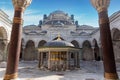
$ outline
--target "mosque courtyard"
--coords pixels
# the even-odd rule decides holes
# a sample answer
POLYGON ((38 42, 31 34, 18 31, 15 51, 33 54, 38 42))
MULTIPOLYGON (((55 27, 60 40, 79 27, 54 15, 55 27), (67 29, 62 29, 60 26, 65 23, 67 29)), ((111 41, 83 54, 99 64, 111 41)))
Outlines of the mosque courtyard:
MULTIPOLYGON (((22 80, 104 80, 103 73, 104 72, 103 69, 104 69, 103 66, 103 62, 101 61, 81 61, 80 64, 81 68, 79 69, 74 70, 70 71, 50 71, 43 69, 45 70, 40 70, 38 67, 38 62, 36 61, 20 61, 19 66, 19 79, 22 80)), ((5 73, 5 68, 0 68, 0 80, 3 80, 3 77, 5 73)), ((120 78, 120 63, 115 64, 117 65, 117 71, 120 78)))

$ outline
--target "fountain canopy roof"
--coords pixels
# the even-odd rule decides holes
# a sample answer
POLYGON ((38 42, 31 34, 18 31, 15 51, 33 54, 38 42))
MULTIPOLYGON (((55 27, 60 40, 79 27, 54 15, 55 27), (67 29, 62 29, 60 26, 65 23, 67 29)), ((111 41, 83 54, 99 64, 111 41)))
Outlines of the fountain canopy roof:
POLYGON ((45 44, 44 43, 44 47, 74 47, 74 45, 73 44, 68 42, 61 39, 59 35, 58 38, 55 40, 48 42, 45 44))

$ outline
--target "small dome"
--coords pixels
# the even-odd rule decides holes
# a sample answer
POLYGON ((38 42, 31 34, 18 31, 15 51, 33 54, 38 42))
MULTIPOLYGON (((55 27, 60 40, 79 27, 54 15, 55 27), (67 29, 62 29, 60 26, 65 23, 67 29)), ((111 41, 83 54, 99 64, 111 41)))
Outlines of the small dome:
POLYGON ((65 41, 59 40, 61 41, 57 40, 53 40, 55 41, 48 42, 45 44, 43 45, 46 47, 73 47, 75 46, 71 43, 65 41))
POLYGON ((58 35, 57 39, 46 43, 45 45, 44 43, 44 47, 74 47, 74 45, 73 44, 66 41, 62 40, 59 34, 58 35))

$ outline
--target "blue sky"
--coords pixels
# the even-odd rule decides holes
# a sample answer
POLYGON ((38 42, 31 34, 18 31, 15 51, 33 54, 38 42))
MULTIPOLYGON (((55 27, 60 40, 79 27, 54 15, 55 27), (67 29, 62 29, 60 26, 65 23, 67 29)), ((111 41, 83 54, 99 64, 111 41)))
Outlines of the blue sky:
MULTIPOLYGON (((24 27, 25 25, 29 25, 33 24, 38 25, 39 21, 40 20, 42 19, 44 14, 50 15, 48 14, 56 10, 60 10, 65 11, 63 12, 70 14, 68 15, 74 14, 75 18, 75 20, 78 20, 80 25, 90 25, 96 27, 98 27, 98 17, 97 12, 92 6, 90 2, 90 0, 33 0, 30 6, 25 10, 24 19, 24 27)), ((1 0, 0 3, 0 9, 1 9, 8 14, 10 19, 12 20, 14 12, 13 6, 12 4, 12 0, 1 0)), ((120 0, 111 0, 111 1, 108 11, 109 16, 113 14, 115 12, 119 10, 120 10, 120 0)))

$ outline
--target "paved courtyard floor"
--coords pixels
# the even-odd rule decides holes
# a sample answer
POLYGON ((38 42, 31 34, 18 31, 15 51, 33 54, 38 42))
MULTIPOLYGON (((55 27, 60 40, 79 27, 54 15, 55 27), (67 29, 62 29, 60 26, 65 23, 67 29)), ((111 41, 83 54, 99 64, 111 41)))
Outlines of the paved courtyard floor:
MULTIPOLYGON (((94 61, 90 62, 89 60, 89 62, 85 61, 81 61, 81 68, 76 70, 70 71, 60 71, 62 72, 47 71, 39 70, 37 66, 38 62, 36 61, 28 62, 30 61, 21 61, 19 65, 19 76, 20 80, 104 80, 103 75, 103 71, 104 73, 103 68, 102 61, 98 62, 94 61)), ((3 80, 3 77, 5 73, 5 68, 0 68, 0 80, 3 80)), ((119 77, 120 77, 120 63, 117 63, 117 69, 119 77)))

